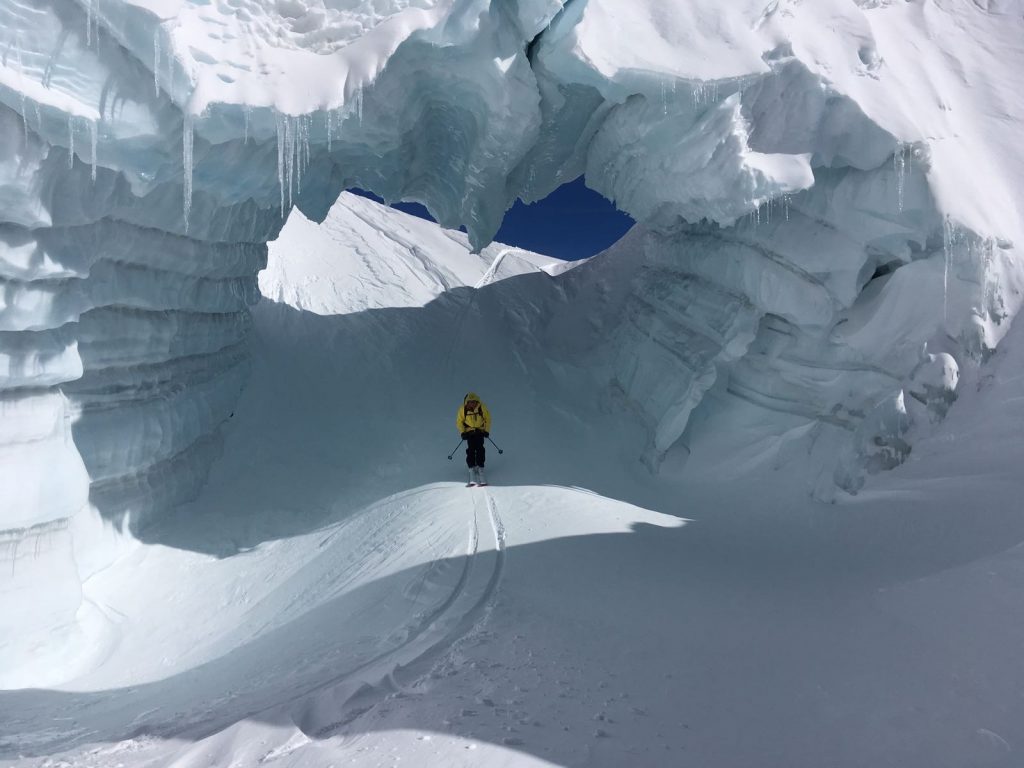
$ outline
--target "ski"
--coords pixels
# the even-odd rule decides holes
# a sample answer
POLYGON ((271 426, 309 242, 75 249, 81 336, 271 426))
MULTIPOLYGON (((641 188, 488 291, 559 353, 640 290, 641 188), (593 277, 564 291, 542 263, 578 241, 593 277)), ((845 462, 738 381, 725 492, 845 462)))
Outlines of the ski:
POLYGON ((467 488, 478 487, 483 487, 489 485, 484 477, 482 468, 474 468, 469 469, 470 475, 470 479, 466 486, 467 488))

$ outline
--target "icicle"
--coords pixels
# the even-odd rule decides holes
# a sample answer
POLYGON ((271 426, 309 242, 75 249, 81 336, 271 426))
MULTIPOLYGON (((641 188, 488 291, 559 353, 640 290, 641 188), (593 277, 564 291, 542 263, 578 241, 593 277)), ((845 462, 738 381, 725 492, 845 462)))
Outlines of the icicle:
POLYGON ((309 115, 300 116, 299 129, 299 153, 301 170, 305 170, 308 165, 309 147, 309 115))
POLYGON ((312 116, 310 115, 305 116, 304 140, 305 162, 307 169, 310 166, 312 153, 311 148, 312 116))
POLYGON ((311 140, 313 120, 312 115, 308 115, 306 118, 306 141, 305 145, 306 151, 306 162, 307 168, 310 166, 312 157, 311 140))
POLYGON ((26 98, 23 93, 21 96, 21 115, 23 126, 23 135, 24 145, 27 149, 29 141, 29 133, 26 98))
POLYGON ((291 117, 286 115, 285 120, 286 166, 288 197, 288 208, 290 209, 293 204, 293 193, 295 170, 294 160, 295 154, 295 127, 291 117))
POLYGON ((363 88, 360 86, 356 94, 356 107, 358 124, 362 127, 363 117, 363 88))
POLYGON ((331 153, 332 147, 332 109, 325 109, 325 124, 327 143, 327 149, 328 153, 331 153))
POLYGON ((99 0, 85 0, 86 12, 86 43, 87 47, 92 47, 94 43, 98 46, 99 42, 100 22, 99 0))
POLYGON ((248 144, 249 138, 249 132, 251 112, 251 109, 248 105, 244 107, 243 111, 244 131, 243 144, 248 144))
POLYGON ((295 155, 294 162, 296 169, 296 194, 301 194, 302 186, 302 176, 304 164, 304 154, 305 134, 304 127, 305 123, 304 116, 299 115, 296 119, 295 128, 295 145, 294 149, 295 155))
POLYGON ((668 101, 667 86, 664 77, 659 78, 660 86, 660 92, 663 116, 668 116, 668 101))
POLYGON ((183 172, 184 176, 183 191, 183 214, 185 231, 188 231, 193 192, 193 155, 194 133, 193 117, 186 114, 183 124, 183 172))
POLYGON ((282 220, 285 214, 285 173, 284 169, 285 163, 284 157, 285 147, 285 142, 283 121, 284 119, 283 115, 278 114, 276 117, 277 139, 278 169, 278 176, 280 196, 280 207, 282 220))
POLYGON ((281 202, 282 218, 286 211, 292 207, 294 186, 296 169, 295 165, 296 155, 295 118, 283 114, 278 116, 277 126, 278 132, 278 166, 279 184, 281 192, 281 202))
POLYGON ((900 141, 893 155, 894 168, 897 184, 897 209, 900 214, 903 210, 906 167, 906 154, 907 146, 900 141))
POLYGON ((73 168, 74 162, 74 154, 75 150, 74 141, 75 136, 74 117, 69 114, 68 121, 68 167, 69 169, 73 168))
POLYGON ((296 119, 296 145, 295 149, 296 157, 296 195, 301 194, 302 175, 305 169, 305 152, 304 148, 305 142, 305 116, 298 116, 296 119))
POLYGON ((303 146, 304 140, 303 136, 304 132, 304 116, 296 116, 295 123, 295 149, 296 183, 296 197, 301 191, 301 186, 302 176, 304 169, 304 155, 303 146))
POLYGON ((169 95, 173 98, 173 94, 175 90, 175 77, 176 71, 174 65, 173 47, 166 53, 165 57, 167 61, 167 78, 168 86, 167 90, 169 95))
POLYGON ((97 178, 97 161, 98 139, 98 120, 91 120, 89 124, 91 151, 91 179, 94 183, 97 178))
POLYGON ((950 266, 953 256, 953 251, 955 240, 955 229, 948 215, 944 218, 943 227, 944 263, 943 280, 943 320, 948 322, 948 286, 950 266))
POLYGON ((311 158, 310 139, 312 117, 308 115, 292 116, 278 114, 276 119, 277 141, 278 178, 280 197, 281 214, 283 219, 286 211, 292 207, 295 194, 301 194, 303 172, 309 166, 311 158))
POLYGON ((783 196, 783 201, 785 220, 788 222, 790 219, 790 208, 792 197, 788 194, 783 196))
POLYGON ((984 310, 993 321, 1000 324, 1001 320, 997 308, 1000 303, 998 293, 998 279, 993 275, 995 256, 995 242, 990 238, 981 243, 982 255, 980 266, 982 275, 983 295, 982 301, 984 310))
POLYGON ((27 104, 24 69, 22 55, 22 48, 20 40, 20 35, 15 35, 14 40, 15 52, 18 70, 20 87, 19 89, 21 114, 23 125, 24 141, 27 148, 29 140, 29 131, 27 121, 27 104))
POLYGON ((159 97, 159 71, 161 59, 161 29, 158 25, 154 31, 154 58, 153 73, 154 95, 159 97))

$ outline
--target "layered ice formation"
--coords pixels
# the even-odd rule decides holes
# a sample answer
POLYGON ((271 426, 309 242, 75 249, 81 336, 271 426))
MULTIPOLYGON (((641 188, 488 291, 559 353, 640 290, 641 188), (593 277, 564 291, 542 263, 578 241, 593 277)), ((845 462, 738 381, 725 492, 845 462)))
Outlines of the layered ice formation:
POLYGON ((536 200, 578 175, 641 223, 597 265, 566 277, 599 318, 561 317, 564 328, 589 328, 559 348, 592 371, 596 386, 639 417, 649 430, 648 465, 693 450, 697 429, 729 429, 739 401, 781 417, 762 421, 761 434, 798 434, 828 456, 820 490, 859 488, 866 473, 894 465, 910 450, 914 433, 947 410, 960 380, 997 345, 1020 304, 1023 160, 1017 150, 1024 117, 1024 18, 1014 2, 888 1, 688 0, 400 0, 335 3, 316 0, 0 0, 0 391, 0 485, 15 489, 0 511, 4 539, 13 552, 60 544, 90 503, 108 520, 135 526, 196 491, 246 376, 248 314, 267 249, 293 206, 321 221, 342 190, 357 185, 390 200, 422 201, 444 227, 464 226, 474 247, 487 245, 514 199, 536 200))
POLYGON ((648 424, 652 437, 646 460, 655 468, 673 448, 684 454, 692 448, 695 411, 708 429, 733 429, 737 399, 762 409, 755 435, 798 433, 823 462, 815 493, 859 489, 866 473, 893 466, 907 456, 911 433, 940 417, 955 394, 959 370, 977 363, 994 349, 1020 304, 1021 166, 1010 127, 1024 118, 1017 72, 1003 72, 1008 60, 1020 61, 1021 11, 1008 6, 943 3, 734 3, 726 10, 691 1, 668 12, 654 4, 626 11, 612 3, 572 3, 541 38, 535 61, 542 92, 543 136, 566 137, 566 112, 591 111, 573 149, 544 145, 544 162, 528 172, 540 196, 561 179, 584 171, 587 181, 642 223, 607 256, 639 264, 636 275, 611 270, 598 344, 612 392, 648 424))

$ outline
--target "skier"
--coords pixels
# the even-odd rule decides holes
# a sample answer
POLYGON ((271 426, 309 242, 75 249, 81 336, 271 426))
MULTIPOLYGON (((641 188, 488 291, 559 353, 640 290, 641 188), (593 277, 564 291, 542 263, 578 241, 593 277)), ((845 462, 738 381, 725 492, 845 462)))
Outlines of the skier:
POLYGON ((484 440, 488 437, 491 424, 490 413, 477 394, 472 391, 465 395, 464 400, 457 413, 457 428, 461 436, 467 443, 467 465, 469 469, 469 486, 478 485, 487 485, 483 471, 486 458, 484 440))

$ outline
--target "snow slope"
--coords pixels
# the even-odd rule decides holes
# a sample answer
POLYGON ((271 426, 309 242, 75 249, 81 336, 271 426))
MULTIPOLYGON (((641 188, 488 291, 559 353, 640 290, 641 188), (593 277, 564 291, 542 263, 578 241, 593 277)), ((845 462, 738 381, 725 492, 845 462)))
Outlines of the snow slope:
POLYGON ((351 193, 343 193, 321 224, 313 223, 298 211, 293 212, 275 247, 276 256, 260 274, 259 283, 262 296, 319 314, 341 314, 386 307, 422 307, 448 290, 467 286, 482 287, 495 280, 539 270, 555 275, 571 266, 556 259, 496 243, 472 254, 465 234, 444 229, 416 217, 395 215, 394 211, 351 193))
MULTIPOLYGON (((1024 341, 1016 327, 941 423, 901 466, 833 505, 814 501, 776 448, 732 430, 716 438, 742 444, 729 467, 686 466, 683 472, 654 478, 634 458, 647 437, 641 421, 583 395, 592 372, 560 362, 542 342, 549 321, 581 302, 570 283, 619 264, 602 256, 555 278, 539 268, 474 288, 456 286, 421 305, 404 285, 362 282, 369 309, 349 311, 346 295, 322 290, 366 274, 359 258, 308 259, 332 231, 312 235, 298 218, 274 247, 264 280, 295 303, 264 300, 254 308, 253 377, 230 422, 223 455, 202 495, 126 542, 118 560, 85 582, 76 642, 55 657, 7 645, 0 705, 0 753, 4 764, 99 766, 557 765, 902 766, 1014 766, 1023 750, 1019 603, 1024 528, 1016 502, 1021 451, 1015 430, 1024 382, 1024 341), (490 489, 465 489, 462 465, 444 460, 456 441, 451 415, 467 387, 481 391, 492 410, 502 455, 489 454, 490 489), (318 281, 305 281, 292 261, 314 265, 318 281)), ((467 250, 419 251, 433 274, 484 275, 467 250)), ((408 251, 382 248, 379 260, 401 274, 408 251)), ((398 232, 421 225, 378 209, 398 232)))

